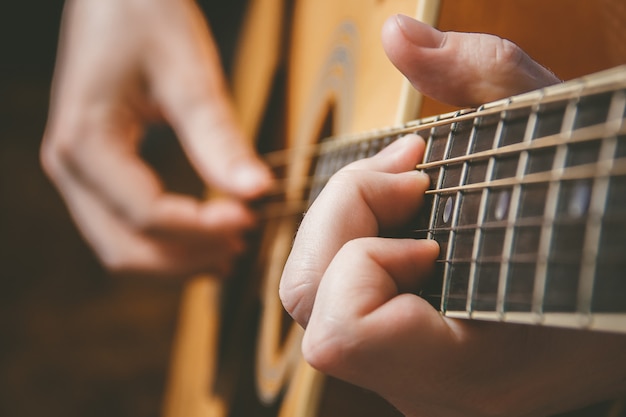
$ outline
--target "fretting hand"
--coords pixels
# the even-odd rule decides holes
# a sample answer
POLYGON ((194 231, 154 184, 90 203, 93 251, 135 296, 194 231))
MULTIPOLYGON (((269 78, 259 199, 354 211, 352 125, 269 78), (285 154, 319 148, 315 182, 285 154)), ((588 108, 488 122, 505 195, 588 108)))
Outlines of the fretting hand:
MULTIPOLYGON (((439 250, 432 241, 388 239, 378 237, 384 229, 408 222, 420 204, 428 182, 423 175, 411 171, 422 156, 424 145, 419 137, 411 135, 400 140, 374 157, 353 163, 334 176, 311 207, 301 225, 282 277, 280 294, 287 311, 306 329, 302 348, 305 359, 317 369, 379 393, 406 415, 415 417, 546 416, 626 392, 626 337, 528 326, 477 322, 448 319, 415 294, 433 266, 439 250)), ((405 17, 393 17, 387 23, 383 32, 383 43, 390 58, 417 88, 437 99, 455 104, 473 105, 557 82, 556 77, 533 61, 513 44, 489 35, 443 33, 405 17)))

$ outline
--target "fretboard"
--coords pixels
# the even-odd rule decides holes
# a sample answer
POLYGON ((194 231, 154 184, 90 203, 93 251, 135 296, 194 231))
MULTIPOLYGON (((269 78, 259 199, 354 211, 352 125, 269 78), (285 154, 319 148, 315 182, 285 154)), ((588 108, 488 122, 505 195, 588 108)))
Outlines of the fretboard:
POLYGON ((435 276, 421 294, 448 316, 586 328, 626 332, 626 127, 624 123, 626 104, 626 66, 486 105, 479 108, 416 121, 400 127, 359 135, 341 137, 326 141, 315 164, 315 179, 309 198, 314 199, 330 176, 349 162, 374 154, 405 133, 416 133, 427 141, 425 160, 416 168, 426 172, 431 178, 428 203, 420 215, 419 227, 411 233, 415 238, 435 239, 442 250, 435 276))

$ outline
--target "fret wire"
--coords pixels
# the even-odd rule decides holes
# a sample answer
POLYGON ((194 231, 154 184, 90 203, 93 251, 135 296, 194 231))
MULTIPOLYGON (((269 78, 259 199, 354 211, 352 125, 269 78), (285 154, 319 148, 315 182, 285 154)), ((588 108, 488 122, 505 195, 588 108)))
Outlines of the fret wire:
MULTIPOLYGON (((544 305, 547 281, 547 275, 550 249, 552 241, 553 231, 553 227, 546 225, 554 222, 557 213, 558 203, 558 199, 563 171, 565 170, 567 151, 567 145, 564 143, 557 146, 556 152, 553 163, 551 174, 552 178, 549 184, 548 193, 546 200, 544 215, 546 222, 542 228, 539 241, 537 265, 536 265, 532 304, 531 311, 534 312, 537 318, 542 319, 544 312, 544 305)), ((571 114, 576 111, 576 100, 571 100, 568 104, 563 118, 564 122, 561 128, 561 132, 570 132, 570 137, 575 117, 571 114), (565 125, 565 121, 570 122, 569 126, 565 125)))
MULTIPOLYGON (((440 196, 436 194, 433 198, 429 222, 429 230, 427 238, 434 240, 435 238, 437 210, 439 203, 440 196)), ((448 277, 450 272, 450 266, 447 261, 444 265, 443 275, 442 294, 440 302, 440 310, 445 312, 445 306, 447 302, 447 297, 446 297, 448 277)), ((443 174, 444 168, 442 165, 439 169, 439 173, 437 177, 437 182, 434 186, 434 189, 440 189, 443 183, 443 174)), ((435 131, 435 126, 430 127, 428 144, 429 146, 429 153, 432 149, 432 145, 434 141, 435 131)), ((450 249, 448 246, 445 256, 446 260, 450 258, 450 249)), ((449 146, 448 142, 444 151, 444 156, 449 146)), ((430 158, 430 154, 425 153, 425 157, 430 158)), ((437 121, 440 116, 436 116, 434 120, 437 121)))
POLYGON ((611 131, 618 132, 615 134, 619 134, 619 132, 624 130, 625 115, 626 107, 626 90, 619 90, 614 92, 611 105, 609 111, 606 124, 609 130, 611 131))
POLYGON ((422 160, 422 164, 419 165, 424 165, 430 156, 431 151, 432 153, 433 141, 432 139, 433 135, 434 129, 430 129, 429 132, 429 136, 426 141, 424 153, 422 160))
MULTIPOLYGON (((446 260, 451 260, 454 249, 454 245, 456 234, 455 227, 458 226, 458 220, 461 202, 461 193, 457 191, 455 199, 455 205, 450 222, 451 228, 450 226, 451 231, 448 237, 448 243, 447 247, 446 260)), ((449 296, 450 278, 450 262, 446 262, 444 269, 444 274, 442 288, 442 295, 440 311, 445 311, 449 296)), ((448 137, 448 144, 445 155, 449 153, 453 142, 453 136, 455 132, 455 128, 451 128, 448 137)), ((466 154, 470 150, 476 135, 473 128, 466 148, 466 154)), ((459 184, 464 184, 466 178, 467 168, 466 162, 463 167, 459 180, 459 184)), ((457 115, 463 114, 463 111, 459 111, 457 115)), ((440 177, 443 177, 442 173, 440 171, 440 177)))
MULTIPOLYGON (((584 314, 591 314, 593 297, 593 293, 597 263, 597 254, 600 247, 600 241, 602 229, 602 223, 601 219, 606 210, 608 189, 610 180, 608 175, 598 175, 593 186, 583 248, 583 265, 581 269, 578 291, 578 301, 577 310, 584 314)), ((617 138, 613 136, 604 140, 599 157, 598 172, 603 173, 610 172, 615 162, 615 154, 617 147, 617 138)), ((606 124, 622 124, 624 112, 626 105, 626 98, 624 92, 620 91, 613 94, 606 124)))
MULTIPOLYGON (((509 281, 509 276, 516 226, 520 226, 523 222, 517 219, 520 206, 522 187, 522 183, 514 184, 511 200, 513 205, 510 209, 508 219, 509 223, 505 237, 503 254, 506 254, 508 258, 503 264, 500 272, 499 283, 499 289, 497 303, 497 313, 501 316, 505 315, 506 305, 506 296, 508 291, 509 281)), ((542 102, 544 90, 540 90, 532 100, 536 100, 531 109, 528 120, 522 143, 531 144, 533 140, 533 134, 536 128, 538 120, 538 113, 539 107, 536 103, 542 102)), ((517 180, 521 180, 527 171, 529 160, 529 152, 525 150, 520 153, 520 158, 516 175, 517 180)), ((516 257, 516 262, 519 262, 518 257, 516 257)), ((533 257, 533 263, 537 260, 533 257)), ((543 218, 539 221, 543 222, 543 218)))
MULTIPOLYGON (((521 197, 521 191, 522 185, 519 183, 514 185, 510 199, 511 205, 509 208, 508 223, 505 234, 503 245, 503 261, 500 270, 496 306, 496 310, 499 315, 503 316, 505 312, 505 302, 508 289, 509 279, 508 281, 515 234, 516 219, 518 214, 521 197)), ((528 151, 521 151, 516 174, 516 178, 520 180, 522 179, 526 171, 528 163, 528 151)), ((529 117, 524 139, 526 141, 532 141, 532 132, 534 129, 537 121, 536 112, 532 112, 533 118, 529 117)))
MULTIPOLYGON (((439 196, 434 196, 433 198, 431 212, 429 222, 429 229, 434 230, 436 219, 436 214, 439 201, 439 196)), ((441 188, 443 181, 443 173, 444 167, 442 166, 439 170, 439 174, 437 180, 437 184, 434 184, 434 189, 438 189, 441 188)), ((428 142, 432 150, 432 145, 434 138, 435 127, 431 127, 429 134, 429 138, 428 142)), ((434 233, 429 233, 428 239, 434 239, 434 233)), ((447 274, 444 270, 444 278, 447 274)))
MULTIPOLYGON (((466 307, 466 311, 471 315, 474 310, 473 306, 475 295, 477 288, 477 265, 480 253, 480 245, 482 237, 482 226, 486 215, 488 198, 491 191, 486 187, 481 194, 481 200, 479 206, 477 222, 478 229, 475 232, 472 251, 472 261, 470 265, 467 302, 466 307)), ((503 118, 501 112, 500 116, 492 144, 491 148, 496 148, 501 138, 503 127, 503 118)), ((490 158, 488 164, 485 178, 493 179, 495 164, 495 158, 490 158)), ((476 118, 474 130, 477 126, 477 120, 476 118)))
MULTIPOLYGON (((600 236, 602 229, 602 224, 601 219, 605 210, 609 184, 609 177, 605 176, 598 176, 593 183, 585 231, 585 238, 583 243, 582 262, 581 270, 579 276, 579 280, 577 302, 577 311, 582 314, 588 317, 591 313, 591 309, 594 281, 597 259, 597 255, 600 243, 600 236)), ((605 138, 599 157, 602 162, 598 166, 599 171, 610 171, 613 163, 613 158, 617 145, 617 137, 605 138)))

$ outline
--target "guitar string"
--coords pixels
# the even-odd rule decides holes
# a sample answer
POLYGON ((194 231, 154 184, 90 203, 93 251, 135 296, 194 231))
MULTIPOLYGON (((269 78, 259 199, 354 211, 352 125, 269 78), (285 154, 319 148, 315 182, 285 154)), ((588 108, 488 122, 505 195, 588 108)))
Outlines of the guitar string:
MULTIPOLYGON (((552 103, 577 99, 594 94, 609 92, 616 93, 626 87, 625 73, 624 68, 618 68, 614 73, 604 76, 576 82, 571 84, 567 83, 550 87, 539 91, 544 91, 541 100, 536 100, 535 92, 528 93, 515 97, 484 105, 476 109, 467 109, 433 117, 414 120, 402 126, 391 127, 362 133, 334 136, 329 137, 319 143, 295 148, 285 149, 269 152, 263 156, 270 167, 279 167, 288 165, 291 158, 299 156, 319 157, 351 145, 369 142, 391 136, 398 136, 427 130, 431 131, 435 128, 465 121, 472 121, 496 114, 545 105, 552 103), (593 85, 593 80, 602 78, 607 77, 607 83, 600 85, 593 85), (581 83, 589 84, 585 90, 581 92, 581 88, 585 88, 581 83)), ((514 147, 504 147, 494 151, 503 153, 516 151, 514 147)), ((455 162, 461 162, 466 159, 455 160, 455 162)), ((467 158, 467 155, 458 158, 467 158)))
MULTIPOLYGON (((515 177, 506 178, 431 190, 426 190, 426 195, 442 195, 456 192, 481 191, 485 189, 506 188, 518 185, 535 184, 545 184, 557 181, 592 179, 603 177, 613 177, 626 175, 626 157, 615 159, 612 168, 607 171, 601 171, 597 168, 602 165, 603 161, 562 168, 556 177, 552 171, 547 171, 528 174, 521 178, 515 177)), ((307 208, 308 202, 307 198, 298 200, 268 201, 261 213, 261 219, 269 219, 275 217, 285 217, 294 212, 301 214, 307 208)), ((313 189, 317 185, 325 185, 330 178, 330 176, 324 178, 306 177, 301 178, 297 187, 292 186, 293 182, 289 183, 283 181, 273 188, 271 193, 267 197, 279 198, 287 196, 289 192, 298 192, 305 194, 313 189)))
MULTIPOLYGON (((416 165, 416 170, 424 170, 444 166, 456 165, 468 161, 477 161, 509 155, 519 154, 524 151, 532 151, 554 147, 564 144, 572 144, 584 142, 601 141, 610 136, 620 136, 626 134, 626 125, 622 125, 618 129, 607 131, 606 123, 599 124, 578 129, 569 137, 559 134, 538 138, 528 143, 524 142, 505 146, 500 148, 465 155, 416 165)), ((331 176, 305 176, 291 181, 287 178, 277 178, 274 187, 269 191, 268 196, 279 196, 290 191, 294 192, 306 190, 318 185, 327 183, 331 176)), ((486 183, 477 183, 464 186, 466 188, 454 187, 437 190, 430 190, 429 193, 442 192, 451 192, 476 188, 482 189, 487 187, 486 183)), ((489 181, 491 187, 505 186, 517 184, 499 180, 489 181)), ((529 176, 528 182, 533 181, 533 177, 529 176)), ((321 150, 321 144, 316 147, 321 150)), ((297 153, 297 150, 287 151, 297 153)), ((289 163, 281 166, 289 166, 289 163)), ((313 147, 303 149, 312 149, 313 147)), ((319 152, 318 156, 323 154, 319 152)))
MULTIPOLYGON (((510 98, 502 101, 489 104, 476 110, 470 109, 428 119, 422 119, 408 123, 404 126, 353 135, 337 136, 309 146, 275 151, 264 156, 268 166, 276 168, 289 166, 294 156, 305 157, 310 161, 328 154, 348 150, 350 146, 366 144, 370 148, 378 140, 408 133, 427 131, 430 137, 436 127, 452 125, 464 121, 476 121, 489 115, 500 114, 500 119, 504 120, 507 112, 517 109, 524 109, 532 107, 525 99, 512 103, 510 98)), ((469 161, 482 160, 562 145, 593 140, 600 141, 609 136, 623 135, 626 131, 622 117, 617 129, 607 132, 608 122, 576 129, 575 133, 550 135, 527 142, 518 143, 484 151, 417 165, 415 169, 422 170, 449 165, 460 164, 469 161)), ((544 95, 538 103, 532 103, 533 107, 552 101, 563 101, 565 92, 565 100, 577 99, 584 95, 605 91, 614 94, 625 94, 615 86, 622 86, 626 81, 620 79, 603 86, 594 86, 581 93, 581 83, 561 85, 548 96, 544 95)), ((554 175, 547 173, 534 173, 521 178, 514 177, 427 191, 428 194, 475 190, 496 187, 505 187, 525 183, 545 182, 554 179, 554 175)), ((314 187, 326 184, 331 176, 309 176, 295 179, 279 178, 265 198, 285 197, 288 193, 301 193, 310 192, 314 187)), ((276 202, 261 211, 261 219, 267 219, 302 214, 306 209, 308 204, 307 200, 276 202)), ((594 178, 597 163, 565 169, 558 179, 594 178)), ((608 175, 618 175, 624 171, 624 164, 619 165, 608 175)), ((519 97, 527 96, 535 101, 536 97, 531 93, 519 97)), ((342 155, 352 159, 353 155, 342 155)), ((622 72, 618 72, 618 76, 623 77, 622 72)), ((616 127, 613 120, 611 126, 616 127)))

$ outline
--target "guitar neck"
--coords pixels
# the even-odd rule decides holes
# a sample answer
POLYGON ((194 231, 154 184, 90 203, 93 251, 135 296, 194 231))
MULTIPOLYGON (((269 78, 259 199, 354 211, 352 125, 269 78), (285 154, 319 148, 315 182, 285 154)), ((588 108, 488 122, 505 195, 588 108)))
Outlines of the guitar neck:
POLYGON ((492 103, 475 110, 467 110, 413 122, 401 127, 359 135, 334 138, 323 143, 315 168, 315 179, 309 199, 315 198, 330 175, 351 161, 372 155, 402 135, 415 132, 427 141, 425 160, 417 167, 431 177, 431 189, 427 192, 430 202, 421 214, 419 225, 412 236, 437 240, 441 248, 436 276, 421 293, 447 316, 507 321, 626 332, 626 221, 626 66, 592 76, 492 103))

